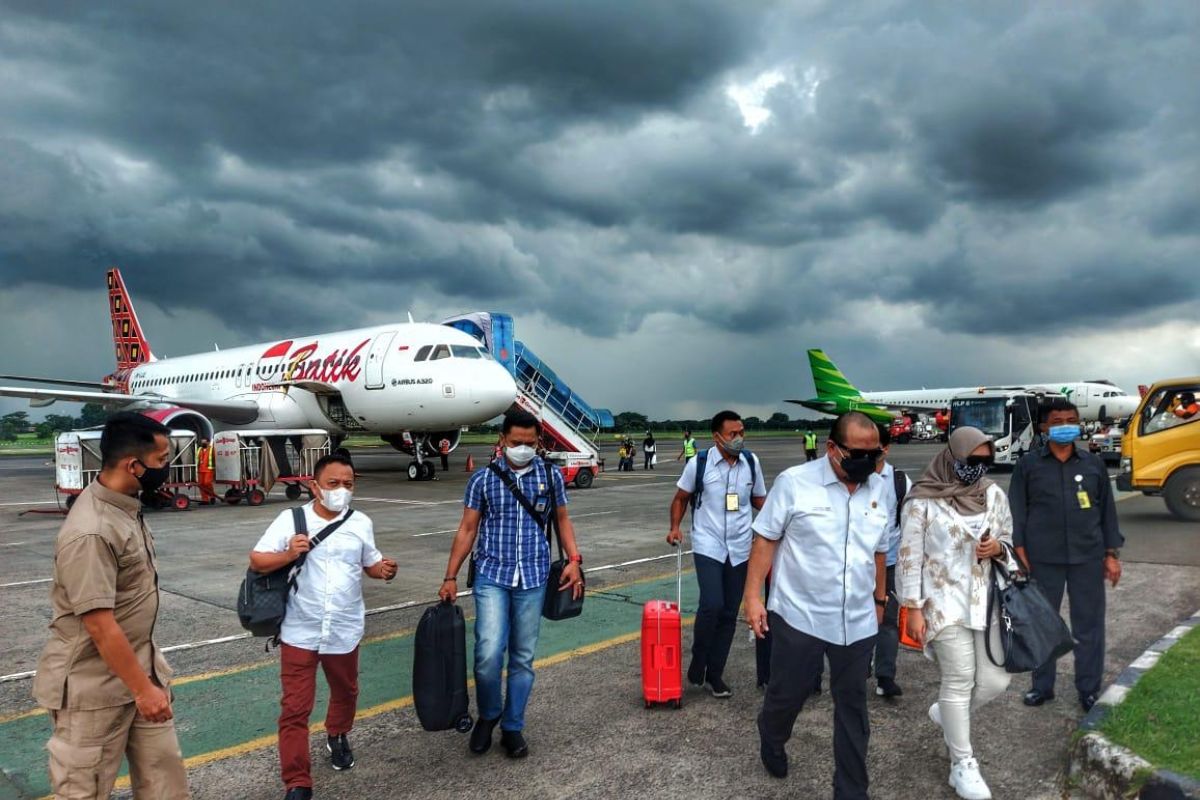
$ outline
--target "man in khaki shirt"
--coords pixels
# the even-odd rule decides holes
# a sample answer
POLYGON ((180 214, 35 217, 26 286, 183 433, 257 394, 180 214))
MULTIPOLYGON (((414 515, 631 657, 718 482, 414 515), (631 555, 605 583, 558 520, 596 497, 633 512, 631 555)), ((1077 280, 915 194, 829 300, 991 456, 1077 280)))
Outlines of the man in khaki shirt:
POLYGON ((166 480, 170 455, 169 429, 142 415, 130 412, 116 415, 106 424, 101 441, 103 468, 98 478, 79 495, 57 537, 51 598, 53 610, 49 639, 39 659, 33 690, 35 700, 50 711, 54 730, 48 743, 50 776, 56 799, 109 798, 123 758, 128 758, 134 797, 167 800, 190 797, 173 719, 169 686, 171 671, 152 638, 159 607, 158 580, 153 538, 141 515, 140 491, 153 492, 166 480))

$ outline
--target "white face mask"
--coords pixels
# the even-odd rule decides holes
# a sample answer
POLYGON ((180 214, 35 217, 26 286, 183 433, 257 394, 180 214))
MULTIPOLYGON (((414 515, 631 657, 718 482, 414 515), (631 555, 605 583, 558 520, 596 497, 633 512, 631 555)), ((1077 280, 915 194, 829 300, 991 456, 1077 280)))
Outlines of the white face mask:
POLYGON ((340 513, 349 507, 352 500, 353 494, 350 489, 342 488, 334 489, 321 489, 320 501, 323 506, 330 511, 336 513, 340 513))
POLYGON ((536 450, 532 447, 528 445, 520 445, 506 447, 505 454, 509 464, 515 468, 519 469, 529 464, 536 455, 536 450))

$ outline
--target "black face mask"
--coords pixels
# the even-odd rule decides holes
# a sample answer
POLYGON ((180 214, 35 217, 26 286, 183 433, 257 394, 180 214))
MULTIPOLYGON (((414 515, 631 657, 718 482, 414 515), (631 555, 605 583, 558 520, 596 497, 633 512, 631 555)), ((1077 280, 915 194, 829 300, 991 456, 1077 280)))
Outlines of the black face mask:
POLYGON ((856 484, 862 484, 867 482, 871 475, 875 473, 878 460, 877 453, 882 454, 878 451, 849 451, 837 444, 840 451, 846 453, 839 463, 849 481, 856 484))
POLYGON ((170 473, 170 469, 169 465, 152 469, 139 459, 136 463, 141 464, 144 469, 143 475, 136 477, 142 489, 145 494, 154 494, 167 480, 170 473))

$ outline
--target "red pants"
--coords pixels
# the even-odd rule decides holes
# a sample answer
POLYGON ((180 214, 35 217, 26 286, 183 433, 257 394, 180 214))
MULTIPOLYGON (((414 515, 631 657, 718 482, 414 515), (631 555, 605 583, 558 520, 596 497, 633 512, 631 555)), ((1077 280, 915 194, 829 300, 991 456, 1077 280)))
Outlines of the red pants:
POLYGON ((205 501, 216 497, 214 486, 214 479, 215 473, 212 471, 200 470, 198 473, 198 483, 201 493, 201 500, 205 501))
POLYGON ((351 730, 355 716, 358 691, 358 648, 346 654, 330 655, 294 647, 284 643, 281 647, 281 681, 282 685, 281 714, 279 718, 279 752, 282 778, 286 788, 312 787, 309 739, 309 718, 315 702, 316 670, 320 662, 330 689, 330 697, 324 727, 329 736, 341 735, 351 730))

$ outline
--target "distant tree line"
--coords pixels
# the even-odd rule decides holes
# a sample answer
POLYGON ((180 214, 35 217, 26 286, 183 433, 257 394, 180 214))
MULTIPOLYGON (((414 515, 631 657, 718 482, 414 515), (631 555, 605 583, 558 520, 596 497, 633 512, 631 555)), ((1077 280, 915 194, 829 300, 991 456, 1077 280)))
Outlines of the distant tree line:
POLYGON ((50 439, 60 432, 104 425, 111 412, 96 404, 86 404, 82 407, 80 417, 58 414, 49 414, 40 422, 31 422, 28 412, 23 411, 13 412, 0 417, 0 441, 15 441, 19 435, 32 433, 37 439, 50 439))

